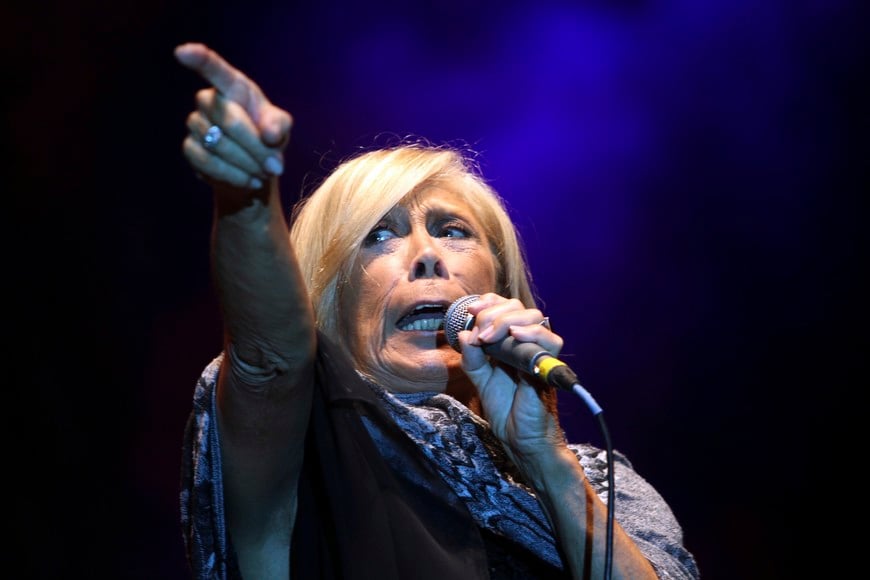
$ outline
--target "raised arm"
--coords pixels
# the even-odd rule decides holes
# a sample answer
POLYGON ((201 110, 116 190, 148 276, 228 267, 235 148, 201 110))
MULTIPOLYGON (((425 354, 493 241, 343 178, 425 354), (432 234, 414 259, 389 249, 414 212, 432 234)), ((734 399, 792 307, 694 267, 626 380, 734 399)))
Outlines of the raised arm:
POLYGON ((295 515, 296 486, 300 469, 311 400, 315 338, 313 312, 288 235, 288 226, 279 196, 278 177, 283 169, 282 155, 289 138, 292 121, 290 114, 270 103, 257 84, 203 44, 186 44, 176 47, 175 56, 182 65, 198 73, 210 86, 196 93, 196 109, 186 119, 190 133, 183 142, 183 153, 196 172, 213 187, 215 210, 211 246, 213 271, 224 322, 226 354, 220 372, 217 395, 225 501, 230 535, 245 577, 288 577, 290 539, 295 515))

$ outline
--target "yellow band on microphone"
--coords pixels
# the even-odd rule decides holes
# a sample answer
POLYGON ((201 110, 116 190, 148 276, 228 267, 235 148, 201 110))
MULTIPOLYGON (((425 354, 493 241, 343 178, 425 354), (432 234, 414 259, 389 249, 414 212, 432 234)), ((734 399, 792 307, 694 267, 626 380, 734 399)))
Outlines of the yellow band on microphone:
POLYGON ((565 363, 554 357, 550 356, 543 357, 536 364, 536 370, 538 375, 546 381, 548 381, 548 376, 551 370, 560 366, 565 366, 565 363))

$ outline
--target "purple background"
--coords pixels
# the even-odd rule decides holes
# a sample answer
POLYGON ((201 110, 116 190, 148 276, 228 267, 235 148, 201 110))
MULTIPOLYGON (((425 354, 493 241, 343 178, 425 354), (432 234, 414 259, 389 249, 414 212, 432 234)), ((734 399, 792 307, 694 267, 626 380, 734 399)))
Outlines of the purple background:
MULTIPOLYGON (((6 25, 5 132, 13 143, 5 213, 10 218, 6 283, 13 323, 6 339, 16 351, 6 383, 13 545, 4 558, 25 566, 31 577, 186 578, 177 502, 181 436, 197 376, 220 348, 220 323, 207 268, 211 196, 182 160, 180 146, 199 79, 173 61, 172 48, 187 40, 207 42, 247 73, 296 118, 282 190, 288 206, 341 157, 395 134, 466 143, 479 152, 484 173, 507 200, 523 236, 544 308, 567 343, 562 353, 603 408, 613 442, 671 504, 705 579, 834 576, 854 552, 848 521, 864 487, 854 443, 859 406, 848 399, 866 374, 866 354, 852 334, 865 328, 861 201, 867 190, 866 19, 857 2, 639 2, 316 2, 130 1, 117 3, 18 6, 6 25)), ((569 438, 601 444, 598 428, 577 399, 564 396, 560 406, 569 438)))

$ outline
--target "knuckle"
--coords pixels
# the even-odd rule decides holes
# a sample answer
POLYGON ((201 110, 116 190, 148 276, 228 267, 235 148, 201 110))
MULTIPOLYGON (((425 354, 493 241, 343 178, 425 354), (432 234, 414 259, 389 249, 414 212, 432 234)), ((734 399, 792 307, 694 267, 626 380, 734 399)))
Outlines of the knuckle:
POLYGON ((193 131, 199 128, 200 124, 201 115, 198 111, 194 111, 189 113, 186 119, 186 125, 189 130, 193 131))
POLYGON ((488 293, 480 294, 479 301, 489 304, 490 303, 494 303, 494 301, 501 297, 497 294, 492 292, 486 292, 488 293))
POLYGON ((199 164, 201 160, 198 149, 198 144, 192 136, 188 135, 184 140, 182 144, 182 151, 186 158, 192 163, 199 164))
POLYGON ((215 91, 211 88, 204 88, 206 89, 201 89, 196 92, 195 99, 197 106, 201 109, 207 108, 211 106, 214 100, 214 95, 215 91))

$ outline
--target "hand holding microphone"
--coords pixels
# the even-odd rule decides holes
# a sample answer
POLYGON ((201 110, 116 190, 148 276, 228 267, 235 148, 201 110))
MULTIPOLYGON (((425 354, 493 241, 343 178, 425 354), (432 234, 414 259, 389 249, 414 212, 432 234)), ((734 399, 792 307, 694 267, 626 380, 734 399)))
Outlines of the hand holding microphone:
MULTIPOLYGON (((581 385, 575 373, 564 363, 536 343, 519 341, 514 336, 508 336, 498 341, 483 345, 482 350, 488 355, 504 363, 543 380, 554 387, 577 394, 583 399, 594 415, 601 413, 602 409, 581 385)), ((447 310, 444 323, 445 334, 448 342, 454 349, 461 352, 461 347, 458 337, 460 331, 473 329, 477 318, 468 312, 469 305, 480 299, 480 295, 468 295, 455 300, 447 310)))
MULTIPOLYGON (((615 519, 615 481, 612 442, 604 419, 603 410, 589 393, 579 382, 575 373, 565 364, 536 343, 519 341, 514 336, 508 335, 502 339, 482 346, 484 353, 496 359, 531 375, 540 377, 554 387, 574 393, 582 399, 598 422, 601 429, 607 454, 607 476, 610 501, 607 505, 605 567, 604 574, 605 580, 611 578, 612 572, 614 523, 615 519)), ((458 338, 459 333, 464 330, 470 330, 476 325, 476 317, 468 312, 469 305, 480 299, 480 295, 468 295, 455 300, 450 306, 445 314, 444 327, 448 343, 456 350, 461 352, 461 344, 458 338)))

